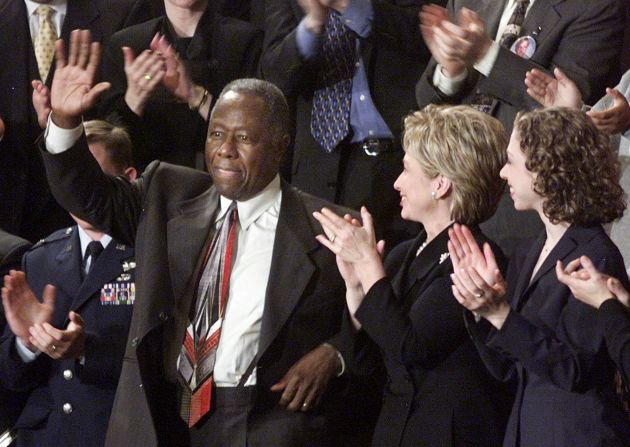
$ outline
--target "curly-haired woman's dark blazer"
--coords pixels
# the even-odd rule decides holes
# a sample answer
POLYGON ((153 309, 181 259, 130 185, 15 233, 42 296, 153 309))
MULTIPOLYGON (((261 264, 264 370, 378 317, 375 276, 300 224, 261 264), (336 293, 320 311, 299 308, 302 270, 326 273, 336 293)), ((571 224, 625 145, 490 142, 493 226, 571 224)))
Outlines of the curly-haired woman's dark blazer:
POLYGON ((474 323, 471 316, 467 320, 482 358, 495 377, 504 379, 518 378, 517 394, 506 431, 505 447, 521 446, 552 447, 600 446, 613 447, 630 445, 629 425, 615 394, 614 385, 615 367, 607 352, 603 330, 597 323, 597 310, 577 300, 566 286, 558 281, 555 272, 557 259, 566 264, 582 255, 588 256, 600 271, 620 279, 625 288, 629 286, 622 258, 617 248, 604 232, 600 225, 588 226, 573 224, 557 243, 532 279, 532 273, 545 241, 544 233, 532 244, 517 251, 511 260, 507 278, 512 309, 500 331, 493 329, 483 335, 482 326, 474 323))

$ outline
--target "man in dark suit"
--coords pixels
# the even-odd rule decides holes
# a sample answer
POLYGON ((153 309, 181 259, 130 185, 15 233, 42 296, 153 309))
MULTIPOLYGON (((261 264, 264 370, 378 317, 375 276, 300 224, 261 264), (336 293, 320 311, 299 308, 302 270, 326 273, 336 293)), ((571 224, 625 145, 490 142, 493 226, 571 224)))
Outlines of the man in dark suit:
MULTIPOLYGON (((450 0, 445 10, 434 5, 424 8, 421 16, 423 35, 433 57, 416 86, 416 97, 420 108, 432 103, 472 104, 495 116, 510 131, 517 112, 521 110, 531 110, 540 106, 527 93, 524 83, 525 73, 533 68, 553 69, 558 66, 575 80, 586 99, 595 100, 602 96, 606 87, 616 84, 620 74, 620 57, 623 35, 623 11, 619 0, 605 0, 594 2, 585 2, 578 0, 495 1, 491 0, 450 0), (517 45, 525 39, 534 50, 528 60, 515 54, 517 45), (517 28, 513 24, 518 8, 522 8, 523 15, 517 28), (513 38, 507 37, 511 30, 515 30, 513 38)), ((519 242, 535 237, 541 227, 533 213, 516 216, 511 200, 506 192, 494 217, 481 226, 484 232, 500 246, 509 257, 519 242)))
POLYGON ((104 79, 113 84, 100 107, 102 115, 110 115, 121 121, 130 132, 134 146, 136 161, 141 170, 154 159, 203 169, 203 151, 207 128, 208 113, 215 98, 227 83, 235 79, 255 76, 262 43, 262 32, 249 23, 221 15, 222 2, 215 3, 207 0, 196 0, 183 3, 172 0, 164 0, 165 15, 123 30, 115 34, 106 49, 103 62, 104 79), (165 53, 173 51, 179 55, 165 71, 160 68, 159 56, 152 51, 165 53), (165 38, 159 41, 155 40, 156 32, 165 38))
POLYGON ((392 185, 402 169, 401 125, 403 117, 416 107, 412 97, 415 80, 422 72, 430 56, 419 34, 417 14, 422 1, 388 0, 313 0, 302 2, 295 0, 272 0, 267 2, 264 51, 261 60, 262 76, 280 87, 295 108, 295 144, 288 160, 291 183, 309 193, 355 209, 365 205, 373 215, 378 234, 385 237, 391 246, 406 235, 408 228, 399 217, 398 196, 392 185), (333 83, 343 84, 344 94, 332 101, 340 104, 325 104, 320 98, 328 95, 333 83), (314 128, 332 132, 341 121, 346 129, 334 138, 315 136, 314 128), (335 121, 315 122, 315 117, 329 108, 335 121), (337 53, 338 38, 343 39, 344 51, 337 53), (344 66, 345 73, 337 72, 338 66, 344 66))
POLYGON ((0 228, 32 241, 36 241, 56 230, 72 223, 67 214, 53 199, 46 182, 41 157, 37 152, 34 141, 41 132, 31 102, 31 81, 38 79, 50 86, 54 70, 54 62, 50 67, 45 79, 41 79, 40 70, 33 45, 39 29, 39 19, 36 12, 38 6, 49 6, 53 8, 52 19, 56 36, 67 39, 72 29, 81 28, 91 30, 95 40, 106 41, 116 31, 135 22, 127 20, 146 20, 151 17, 145 15, 146 6, 156 0, 0 0, 0 67, 0 116, 6 128, 4 136, 0 138, 0 203, 4 204, 0 215, 0 228))
MULTIPOLYGON (((121 368, 135 296, 133 249, 100 232, 86 222, 75 218, 78 225, 54 233, 40 242, 23 257, 23 272, 12 271, 6 280, 2 295, 8 326, 0 346, 0 379, 10 390, 28 392, 26 403, 15 425, 18 436, 17 446, 102 446, 121 368)), ((124 132, 109 125, 92 121, 86 124, 91 153, 108 175, 126 175, 130 179, 135 178, 135 170, 129 166, 132 151, 129 139, 124 132)))
MULTIPOLYGON (((343 363, 335 346, 342 346, 340 331, 344 301, 344 287, 333 256, 317 244, 314 238, 321 230, 310 213, 328 204, 282 183, 278 175, 279 163, 288 144, 289 109, 281 92, 270 83, 252 79, 230 82, 219 98, 210 117, 206 154, 208 173, 154 161, 137 182, 114 181, 101 175, 86 151, 82 136, 81 113, 92 104, 102 85, 91 86, 93 80, 87 67, 89 33, 80 33, 80 41, 71 42, 68 63, 58 66, 51 96, 52 120, 43 152, 53 193, 68 209, 137 249, 138 301, 130 331, 127 352, 108 433, 107 445, 216 446, 326 446, 332 444, 333 413, 340 397, 335 376, 343 372, 343 363), (220 273, 208 266, 218 249, 209 245, 226 215, 233 216, 235 205, 239 222, 229 226, 237 251, 229 273, 219 289, 227 292, 227 307, 218 321, 222 332, 212 367, 213 409, 187 425, 180 415, 189 382, 184 380, 182 342, 201 313, 212 309, 203 305, 205 274, 220 273), (68 141, 59 141, 60 127, 70 132, 68 141), (87 88, 80 92, 72 86, 80 79, 87 88)), ((194 338, 194 352, 204 355, 194 338)), ((98 57, 92 53, 92 67, 98 57)), ((192 345, 186 344, 187 356, 192 345)))

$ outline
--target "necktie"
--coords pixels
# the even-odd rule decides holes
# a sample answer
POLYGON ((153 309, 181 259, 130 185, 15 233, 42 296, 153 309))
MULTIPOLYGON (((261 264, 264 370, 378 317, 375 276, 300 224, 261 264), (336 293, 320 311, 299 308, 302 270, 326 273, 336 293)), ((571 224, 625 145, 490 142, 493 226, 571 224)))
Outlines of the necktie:
POLYGON ((52 18, 54 10, 49 5, 40 5, 36 10, 39 20, 39 30, 34 42, 34 48, 40 76, 40 79, 44 82, 46 81, 51 65, 54 53, 54 44, 58 37, 56 31, 52 18))
MULTIPOLYGON (((530 0, 518 0, 514 11, 508 21, 508 24, 502 34, 500 40, 500 45, 508 49, 509 50, 514 42, 520 35, 522 27, 530 0)), ((471 106, 482 112, 490 114, 493 110, 493 106, 495 102, 493 98, 477 90, 476 94, 472 102, 471 106)))
POLYGON ((507 26, 502 34, 500 41, 500 45, 508 49, 510 49, 515 40, 519 37, 530 0, 518 0, 514 11, 508 22, 507 26))
POLYGON ((216 354, 221 332, 221 327, 228 297, 229 281, 234 253, 238 215, 236 202, 232 202, 223 221, 214 236, 204 262, 203 272, 199 281, 194 316, 186 331, 182 348, 179 355, 178 370, 183 382, 181 409, 181 415, 191 428, 211 409, 212 377, 216 354))
POLYGON ((357 56, 356 49, 357 36, 353 31, 343 25, 341 18, 336 12, 331 12, 324 26, 324 41, 322 45, 323 64, 318 76, 318 89, 314 92, 311 119, 311 132, 314 138, 326 152, 332 152, 335 148, 349 133, 349 129, 352 83, 357 56))
POLYGON ((82 265, 82 269, 83 277, 87 276, 89 271, 96 261, 98 257, 104 249, 100 241, 92 241, 88 244, 83 260, 82 265), (90 263, 88 268, 88 259, 92 258, 91 259, 90 263))

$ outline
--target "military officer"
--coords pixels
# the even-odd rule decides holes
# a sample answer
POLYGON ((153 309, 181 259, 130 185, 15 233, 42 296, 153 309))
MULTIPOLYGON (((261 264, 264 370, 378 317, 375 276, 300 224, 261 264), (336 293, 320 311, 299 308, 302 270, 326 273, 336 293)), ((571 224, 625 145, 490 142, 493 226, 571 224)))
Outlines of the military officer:
MULTIPOLYGON (((35 245, 23 258, 23 272, 13 271, 6 276, 2 296, 8 327, 0 345, 0 378, 10 389, 29 392, 26 404, 16 424, 18 434, 17 446, 99 446, 103 444, 123 359, 124 350, 135 298, 134 270, 135 264, 133 248, 118 242, 75 216, 76 226, 55 232, 35 245)), ((86 133, 90 150, 106 174, 127 176, 132 181, 136 176, 135 169, 131 167, 131 143, 125 131, 100 120, 86 124, 86 133)))

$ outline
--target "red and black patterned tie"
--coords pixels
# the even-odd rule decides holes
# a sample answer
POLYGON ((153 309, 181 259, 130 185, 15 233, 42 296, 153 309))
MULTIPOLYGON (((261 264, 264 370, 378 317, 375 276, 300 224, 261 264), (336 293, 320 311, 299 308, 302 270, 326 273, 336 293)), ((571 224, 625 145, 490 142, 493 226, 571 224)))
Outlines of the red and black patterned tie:
POLYGON ((338 13, 333 11, 329 15, 324 27, 324 41, 322 45, 323 63, 318 76, 318 88, 314 93, 310 129, 314 138, 326 152, 332 152, 341 141, 349 134, 350 124, 350 114, 352 87, 352 80, 356 68, 355 63, 358 57, 356 47, 357 37, 355 33, 344 25, 338 13))
POLYGON ((187 328, 178 362, 178 368, 183 384, 181 415, 190 427, 194 426, 202 417, 210 411, 213 381, 213 372, 223 319, 228 298, 230 273, 235 252, 236 228, 238 221, 236 202, 232 202, 206 253, 203 270, 198 286, 194 317, 187 328))

